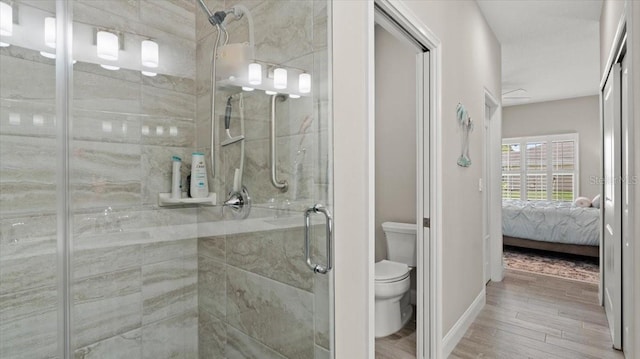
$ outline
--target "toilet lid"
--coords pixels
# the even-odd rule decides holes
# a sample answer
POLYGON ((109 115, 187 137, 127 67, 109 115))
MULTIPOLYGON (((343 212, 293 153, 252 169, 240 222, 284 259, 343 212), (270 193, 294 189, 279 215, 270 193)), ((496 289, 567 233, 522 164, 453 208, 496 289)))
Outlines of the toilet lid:
POLYGON ((375 281, 389 281, 395 279, 399 279, 406 276, 409 272, 409 267, 405 264, 386 260, 382 260, 382 261, 375 263, 375 281))

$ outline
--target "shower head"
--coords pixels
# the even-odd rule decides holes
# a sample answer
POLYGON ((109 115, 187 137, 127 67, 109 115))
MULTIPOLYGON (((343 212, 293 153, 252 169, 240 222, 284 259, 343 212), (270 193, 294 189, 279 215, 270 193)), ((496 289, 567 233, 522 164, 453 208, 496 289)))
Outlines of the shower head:
POLYGON ((206 14, 209 22, 214 26, 222 26, 225 19, 228 14, 234 14, 236 19, 240 19, 243 15, 243 11, 235 7, 224 11, 218 11, 214 13, 207 7, 203 0, 198 0, 201 7, 206 14))

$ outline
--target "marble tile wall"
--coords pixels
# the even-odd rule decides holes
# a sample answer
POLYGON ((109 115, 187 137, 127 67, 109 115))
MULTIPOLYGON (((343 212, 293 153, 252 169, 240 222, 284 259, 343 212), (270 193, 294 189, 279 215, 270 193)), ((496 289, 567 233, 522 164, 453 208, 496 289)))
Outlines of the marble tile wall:
MULTIPOLYGON (((160 66, 156 77, 142 76, 138 68, 124 66, 118 71, 108 71, 86 59, 88 51, 95 51, 95 44, 74 32, 74 51, 72 116, 70 122, 70 171, 72 294, 72 342, 76 358, 196 358, 198 354, 198 303, 197 210, 193 208, 162 208, 157 206, 157 193, 170 191, 171 155, 180 155, 188 163, 196 144, 195 2, 190 0, 74 0, 73 5, 74 29, 101 28, 120 32, 126 41, 120 55, 123 60, 140 55, 133 51, 141 39, 152 38, 160 44, 160 66)), ((11 45, 0 49, 0 248, 0 358, 52 358, 56 356, 58 323, 56 198, 57 142, 55 135, 55 61, 41 56, 37 47, 11 45)), ((54 16, 53 1, 16 0, 12 3, 21 9, 20 16, 35 14, 54 16)), ((27 30, 24 16, 14 27, 16 34, 27 30)))
MULTIPOLYGON (((210 237, 201 237, 198 241, 198 273, 199 341, 200 358, 324 358, 323 353, 328 353, 329 343, 329 304, 328 277, 313 273, 307 268, 303 258, 303 227, 292 228, 210 237)), ((319 244, 324 235, 316 231, 314 242, 319 244)), ((321 262, 324 253, 318 249, 315 256, 321 262)))
MULTIPOLYGON (((245 136, 246 151, 244 184, 252 195, 254 206, 266 208, 283 207, 299 210, 313 201, 328 203, 331 199, 327 196, 330 179, 328 156, 330 150, 328 102, 327 1, 236 1, 208 0, 207 5, 212 9, 228 8, 236 4, 242 4, 249 8, 254 18, 255 50, 256 60, 301 69, 311 73, 313 88, 311 96, 277 103, 277 178, 289 181, 290 189, 284 193, 272 186, 270 180, 269 147, 269 125, 271 98, 262 91, 246 92, 228 88, 217 88, 216 93, 216 131, 217 145, 214 151, 216 158, 216 176, 214 180, 216 192, 225 194, 230 190, 235 170, 239 165, 240 144, 221 147, 220 142, 225 138, 223 120, 227 98, 233 94, 233 108, 231 120, 231 134, 240 134, 240 122, 238 98, 241 93, 244 98, 245 136)), ((211 125, 210 101, 211 97, 210 75, 212 50, 216 32, 208 23, 205 16, 199 13, 196 17, 196 71, 198 80, 196 86, 197 101, 196 120, 197 134, 196 145, 209 154, 211 125)), ((229 43, 246 42, 250 38, 246 19, 228 22, 229 43)))

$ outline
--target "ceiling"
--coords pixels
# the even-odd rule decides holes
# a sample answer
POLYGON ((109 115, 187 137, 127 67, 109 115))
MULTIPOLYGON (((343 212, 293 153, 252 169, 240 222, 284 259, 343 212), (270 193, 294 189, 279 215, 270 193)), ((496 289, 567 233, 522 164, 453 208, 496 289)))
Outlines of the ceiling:
POLYGON ((478 0, 479 6, 502 46, 502 78, 503 106, 571 98, 597 94, 599 89, 599 21, 603 0, 478 0))

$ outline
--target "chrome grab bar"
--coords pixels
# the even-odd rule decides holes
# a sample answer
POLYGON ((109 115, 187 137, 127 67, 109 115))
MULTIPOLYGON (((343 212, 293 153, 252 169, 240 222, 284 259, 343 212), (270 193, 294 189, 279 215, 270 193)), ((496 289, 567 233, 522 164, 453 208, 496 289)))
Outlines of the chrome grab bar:
POLYGON ((307 209, 304 214, 305 222, 305 243, 304 247, 306 262, 309 267, 316 273, 325 274, 329 272, 332 268, 333 263, 332 260, 333 232, 333 220, 330 212, 322 204, 317 204, 307 209), (310 234, 310 217, 311 213, 322 213, 326 218, 326 261, 325 265, 318 264, 314 264, 311 257, 310 234))
POLYGON ((270 150, 271 172, 271 181, 272 185, 283 192, 286 192, 288 187, 288 183, 286 180, 282 182, 278 181, 276 173, 276 161, 277 157, 276 152, 276 119, 275 121, 276 113, 276 99, 281 101, 285 101, 286 97, 282 95, 272 95, 271 99, 270 128, 270 150))

